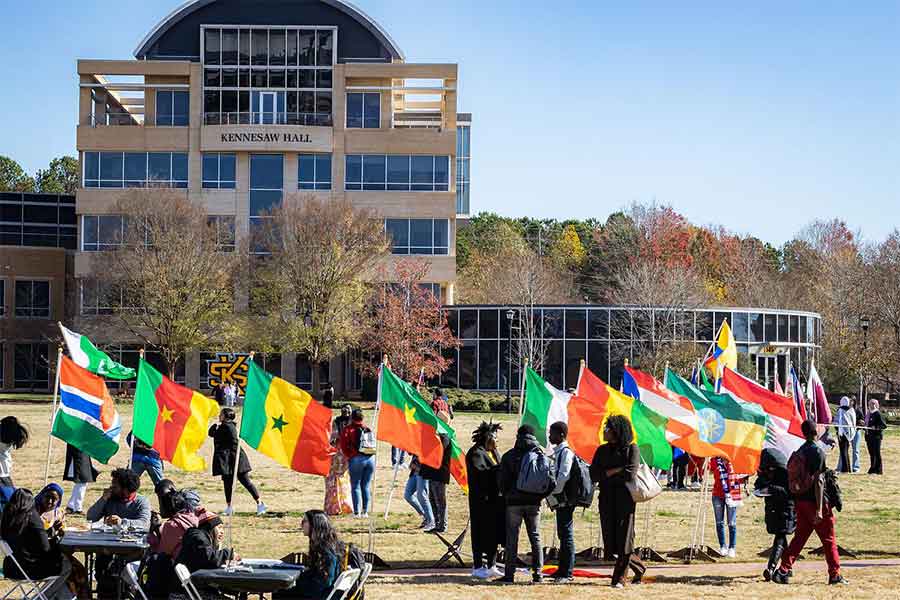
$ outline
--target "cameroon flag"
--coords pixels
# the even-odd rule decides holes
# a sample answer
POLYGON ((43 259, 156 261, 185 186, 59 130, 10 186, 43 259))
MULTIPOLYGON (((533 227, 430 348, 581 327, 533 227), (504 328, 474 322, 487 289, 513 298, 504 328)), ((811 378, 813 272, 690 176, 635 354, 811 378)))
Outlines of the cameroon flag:
POLYGON ((697 412, 699 423, 699 434, 702 440, 722 449, 728 456, 736 473, 751 474, 757 471, 767 427, 767 415, 757 406, 737 401, 727 394, 719 394, 698 389, 669 369, 666 371, 665 386, 673 392, 690 400, 697 412))
POLYGON ((312 398, 310 394, 263 370, 250 360, 240 436, 248 445, 282 465, 298 472, 324 476, 328 475, 335 450, 331 445, 332 411, 312 398))
MULTIPOLYGON (((413 387, 395 375, 387 365, 381 365, 378 388, 378 400, 380 404, 377 428, 378 439, 417 456, 421 463, 436 469, 440 468, 443 455, 443 446, 437 435, 440 422, 429 405, 413 387)), ((445 433, 447 428, 442 428, 440 432, 445 433)))
POLYGON ((143 359, 140 360, 134 404, 133 431, 135 436, 158 451, 161 458, 186 471, 204 471, 207 463, 197 452, 207 438, 207 427, 209 419, 218 413, 218 406, 215 401, 197 392, 173 382, 164 376, 143 359))

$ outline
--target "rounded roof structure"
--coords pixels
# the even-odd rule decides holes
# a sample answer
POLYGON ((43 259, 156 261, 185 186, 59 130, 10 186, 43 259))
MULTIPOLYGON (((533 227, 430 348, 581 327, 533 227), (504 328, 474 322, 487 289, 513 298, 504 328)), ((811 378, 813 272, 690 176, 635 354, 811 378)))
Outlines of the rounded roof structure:
MULTIPOLYGON (((353 21, 374 37, 387 52, 390 57, 382 57, 401 61, 405 61, 405 55, 390 35, 376 22, 362 10, 346 0, 273 0, 273 7, 282 17, 299 9, 307 9, 316 4, 327 6, 353 21)), ((191 19, 202 9, 216 8, 212 5, 239 4, 228 0, 188 0, 155 25, 141 41, 133 53, 138 60, 150 58, 195 58, 193 54, 185 54, 181 56, 171 53, 160 57, 154 56, 154 49, 166 35, 171 33, 181 24, 191 19)), ((245 18, 241 19, 239 14, 233 14, 239 22, 212 21, 204 24, 215 25, 249 25, 256 24, 281 25, 326 24, 328 23, 278 22, 250 22, 246 17, 248 9, 259 9, 260 2, 241 5, 240 10, 226 9, 229 14, 216 16, 231 16, 231 13, 242 13, 245 18)), ((372 59, 377 57, 361 56, 356 58, 372 59)))

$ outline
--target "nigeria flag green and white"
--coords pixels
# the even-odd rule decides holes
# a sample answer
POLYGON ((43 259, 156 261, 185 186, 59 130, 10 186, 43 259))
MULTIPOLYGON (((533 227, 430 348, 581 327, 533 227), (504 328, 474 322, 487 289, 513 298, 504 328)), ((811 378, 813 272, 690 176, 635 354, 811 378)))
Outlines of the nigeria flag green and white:
POLYGON ((59 324, 67 346, 69 354, 73 362, 80 367, 107 379, 124 380, 133 379, 137 376, 135 369, 127 367, 112 360, 107 354, 100 350, 85 336, 74 332, 59 324))

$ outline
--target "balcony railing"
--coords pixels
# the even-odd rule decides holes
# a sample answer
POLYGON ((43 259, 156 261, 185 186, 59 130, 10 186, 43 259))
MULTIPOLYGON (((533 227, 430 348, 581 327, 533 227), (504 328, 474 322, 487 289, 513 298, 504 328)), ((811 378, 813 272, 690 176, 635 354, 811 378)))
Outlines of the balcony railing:
POLYGON ((91 113, 88 124, 92 127, 105 126, 141 126, 144 124, 137 120, 133 115, 126 113, 106 113, 99 116, 91 113))
POLYGON ((204 125, 283 125, 306 126, 323 126, 328 127, 333 126, 333 116, 329 113, 291 112, 215 112, 204 114, 204 125))

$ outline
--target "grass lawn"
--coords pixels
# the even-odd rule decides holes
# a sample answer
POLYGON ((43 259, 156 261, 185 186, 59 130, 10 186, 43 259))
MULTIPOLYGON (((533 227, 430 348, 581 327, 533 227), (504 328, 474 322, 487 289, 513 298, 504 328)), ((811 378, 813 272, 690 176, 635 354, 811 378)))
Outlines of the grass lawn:
MULTIPOLYGON (((853 585, 837 590, 824 587, 824 563, 818 561, 815 570, 799 571, 795 586, 775 589, 757 576, 763 566, 729 572, 720 566, 694 565, 687 569, 650 568, 648 585, 615 592, 598 586, 608 585, 608 579, 584 581, 567 588, 475 585, 466 577, 452 572, 425 577, 395 576, 374 577, 369 588, 369 598, 420 598, 441 595, 446 598, 572 598, 588 593, 610 593, 613 597, 634 598, 650 593, 660 599, 702 596, 710 598, 761 597, 777 593, 791 598, 898 597, 900 567, 855 569, 847 573, 853 585)), ((253 451, 248 451, 255 481, 271 514, 256 518, 252 499, 242 488, 235 491, 234 541, 238 553, 246 557, 280 557, 290 552, 305 550, 305 540, 299 530, 299 517, 306 509, 323 507, 324 479, 292 473, 253 451)), ((841 477, 845 510, 838 515, 838 542, 866 559, 900 558, 900 433, 894 429, 884 440, 885 476, 875 477, 862 474, 841 477)), ((407 474, 401 471, 388 520, 382 518, 391 480, 389 446, 380 445, 375 490, 376 531, 375 550, 386 562, 431 564, 445 549, 438 540, 415 530, 419 520, 401 497, 407 474)), ((652 546, 664 553, 689 544, 698 494, 683 492, 667 492, 650 504, 639 506, 637 544, 652 546), (647 509, 650 513, 650 529, 645 536, 642 527, 647 509)), ((27 447, 14 453, 14 483, 38 491, 43 483, 49 424, 49 405, 32 404, 0 404, 0 416, 14 414, 28 425, 33 437, 27 447)), ((738 558, 724 563, 760 561, 755 554, 769 547, 771 539, 764 530, 762 499, 748 498, 738 513, 738 558)), ((186 474, 170 467, 167 473, 179 486, 196 488, 211 511, 225 508, 221 481, 207 473, 186 474)), ((454 482, 448 489, 451 533, 460 532, 467 522, 467 501, 454 482)), ((576 549, 592 545, 597 536, 598 519, 595 509, 576 516, 576 549)), ((344 539, 366 548, 368 523, 344 517, 335 521, 344 539)), ((101 479, 88 490, 88 505, 98 497, 108 482, 108 471, 127 464, 127 451, 123 449, 107 466, 100 465, 101 479)), ((471 430, 482 420, 482 414, 460 414, 454 422, 462 447, 467 450, 471 430)), ((494 420, 504 423, 500 444, 502 451, 511 447, 515 430, 514 418, 495 414, 494 420)), ((62 480, 64 444, 54 441, 50 480, 62 480)), ((542 517, 543 544, 547 546, 553 529, 553 515, 547 510, 542 517)), ((711 507, 707 507, 706 544, 716 546, 711 507)), ((121 405, 124 433, 130 429, 131 405, 121 405)), ((212 445, 209 441, 202 450, 208 461, 211 457, 212 445)), ((867 467, 868 457, 862 443, 862 464, 867 467)), ((829 456, 829 465, 836 463, 836 451, 829 456)), ((152 496, 148 478, 143 491, 152 496)), ((520 551, 528 547, 523 533, 520 551)), ((470 548, 468 538, 463 547, 467 555, 470 548)), ((72 484, 64 484, 67 495, 72 484)))

